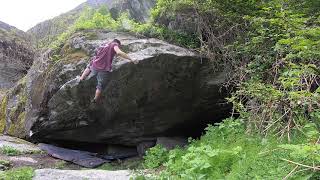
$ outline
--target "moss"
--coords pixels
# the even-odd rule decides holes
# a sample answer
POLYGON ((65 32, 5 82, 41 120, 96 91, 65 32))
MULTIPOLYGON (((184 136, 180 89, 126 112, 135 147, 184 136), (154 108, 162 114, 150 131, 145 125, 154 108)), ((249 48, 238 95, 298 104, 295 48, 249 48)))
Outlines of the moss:
POLYGON ((60 161, 58 162, 54 165, 55 170, 56 169, 64 169, 66 167, 67 163, 68 162, 62 161, 60 161))
POLYGON ((19 100, 22 104, 26 105, 27 99, 27 95, 24 93, 23 93, 19 96, 19 100))
POLYGON ((96 32, 87 32, 84 34, 87 40, 94 40, 98 39, 98 36, 96 32))
POLYGON ((63 58, 63 61, 66 63, 70 63, 80 61, 81 59, 88 58, 88 55, 82 50, 71 50, 73 51, 69 51, 67 55, 63 58))
POLYGON ((22 138, 24 138, 26 134, 25 127, 25 107, 27 99, 27 97, 25 91, 26 83, 25 78, 24 78, 20 80, 17 85, 14 89, 11 94, 14 94, 18 96, 18 101, 15 107, 10 110, 10 114, 9 117, 11 121, 10 125, 7 130, 7 132, 9 135, 16 136, 22 138))
POLYGON ((11 135, 18 136, 16 137, 24 138, 26 134, 25 129, 25 116, 26 114, 24 110, 23 112, 21 112, 15 122, 11 124, 8 130, 8 134, 11 135))
POLYGON ((14 107, 10 110, 9 117, 14 117, 16 112, 18 108, 16 107, 14 107))
POLYGON ((9 97, 5 96, 2 101, 1 103, 0 116, 0 133, 3 133, 5 129, 6 123, 6 116, 7 108, 8 98, 9 97))
POLYGON ((6 94, 8 90, 8 89, 3 88, 1 89, 0 90, 0 101, 2 101, 2 99, 6 94))
POLYGON ((9 170, 2 173, 0 173, 0 179, 11 180, 31 180, 33 178, 34 174, 34 169, 30 167, 20 167, 20 168, 9 170))

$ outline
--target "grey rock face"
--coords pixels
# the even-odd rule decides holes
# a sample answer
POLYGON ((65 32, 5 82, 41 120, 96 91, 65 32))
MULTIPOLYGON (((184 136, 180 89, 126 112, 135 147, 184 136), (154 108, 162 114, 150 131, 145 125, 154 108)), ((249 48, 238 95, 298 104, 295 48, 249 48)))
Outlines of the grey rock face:
POLYGON ((30 132, 31 138, 55 140, 62 140, 135 146, 143 142, 155 141, 158 136, 191 136, 193 132, 228 115, 229 109, 224 100, 227 94, 221 85, 225 82, 226 67, 214 70, 206 59, 202 59, 194 53, 186 49, 172 45, 156 39, 142 39, 123 33, 96 31, 97 39, 89 40, 80 34, 74 36, 69 42, 69 46, 80 51, 84 51, 89 54, 93 54, 94 49, 104 42, 116 38, 122 41, 124 51, 128 52, 131 57, 140 61, 137 65, 132 64, 120 59, 115 59, 113 71, 110 75, 108 84, 103 93, 103 99, 101 104, 94 105, 89 103, 94 95, 96 82, 94 78, 80 84, 73 78, 80 74, 86 65, 87 60, 69 61, 65 59, 50 65, 46 69, 46 60, 37 61, 27 76, 28 97, 26 111, 26 131, 30 132))
POLYGON ((150 142, 145 141, 140 143, 136 146, 138 154, 140 157, 141 157, 145 155, 147 150, 155 146, 155 142, 153 141, 148 141, 150 142))
POLYGON ((124 12, 128 12, 131 17, 132 18, 139 22, 147 22, 150 18, 150 11, 156 4, 156 0, 126 0, 122 1, 115 3, 113 7, 110 8, 110 12, 116 17, 121 13, 124 12))
POLYGON ((3 31, 15 33, 11 35, 15 35, 18 36, 23 39, 27 39, 30 37, 27 37, 27 34, 21 30, 20 30, 15 27, 1 21, 0 22, 0 29, 3 31))
POLYGON ((87 5, 94 8, 98 8, 102 6, 107 6, 113 16, 113 17, 117 17, 120 13, 124 12, 128 12, 131 17, 139 22, 147 22, 149 19, 150 15, 150 11, 156 4, 156 0, 86 0, 88 1, 75 8, 78 10, 82 9, 85 5, 87 5))
POLYGON ((31 67, 34 57, 34 52, 28 36, 24 32, 17 29, 7 24, 0 22, 0 88, 9 88, 13 86, 15 82, 22 78, 27 72, 27 70, 31 67))

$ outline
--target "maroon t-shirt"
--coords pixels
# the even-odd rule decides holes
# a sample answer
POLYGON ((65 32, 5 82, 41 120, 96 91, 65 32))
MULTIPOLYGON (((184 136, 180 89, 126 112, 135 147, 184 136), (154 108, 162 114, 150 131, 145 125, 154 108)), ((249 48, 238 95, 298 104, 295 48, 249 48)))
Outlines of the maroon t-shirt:
POLYGON ((96 55, 92 60, 92 66, 95 70, 106 71, 111 71, 112 67, 112 62, 114 57, 116 53, 114 49, 115 46, 120 46, 115 42, 110 42, 112 43, 105 44, 98 48, 96 55))

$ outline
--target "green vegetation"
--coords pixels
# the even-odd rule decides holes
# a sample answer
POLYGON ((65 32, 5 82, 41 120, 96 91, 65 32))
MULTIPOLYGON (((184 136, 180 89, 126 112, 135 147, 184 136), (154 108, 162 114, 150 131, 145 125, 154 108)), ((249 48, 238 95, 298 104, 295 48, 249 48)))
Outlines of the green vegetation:
POLYGON ((162 18, 172 19, 179 14, 184 14, 190 11, 194 12, 199 32, 198 37, 201 41, 200 53, 218 63, 228 64, 233 70, 230 74, 228 84, 236 85, 231 96, 228 101, 234 105, 235 117, 227 119, 222 123, 206 128, 207 132, 198 140, 193 140, 187 149, 176 149, 168 152, 158 147, 153 148, 147 153, 145 164, 150 168, 159 168, 160 174, 153 177, 157 179, 316 179, 320 179, 320 75, 319 71, 320 29, 320 1, 278 0, 263 1, 257 0, 249 1, 227 0, 206 0, 202 1, 188 0, 159 0, 153 12, 153 19, 162 18))
POLYGON ((193 140, 187 149, 176 149, 169 151, 164 151, 158 147, 151 148, 146 156, 146 160, 151 160, 154 162, 149 168, 154 168, 163 165, 165 170, 161 171, 159 175, 153 178, 158 179, 281 179, 287 177, 301 179, 316 179, 320 178, 320 165, 320 144, 309 143, 307 137, 302 137, 296 138, 294 142, 280 141, 273 137, 263 137, 258 134, 245 134, 246 128, 244 122, 230 118, 215 126, 209 126, 206 130, 206 134, 198 140, 193 140), (161 156, 156 156, 154 152, 160 152, 161 156))
POLYGON ((2 100, 1 102, 1 106, 0 113, 1 111, 0 118, 0 133, 3 133, 5 129, 6 123, 6 115, 7 109, 6 109, 8 101, 8 97, 5 95, 2 100))
POLYGON ((58 52, 61 50, 66 41, 75 33, 79 31, 88 30, 104 29, 104 30, 129 32, 149 37, 155 37, 161 39, 166 40, 172 43, 188 47, 193 48, 199 47, 200 43, 196 35, 192 35, 182 32, 177 32, 160 25, 155 25, 153 21, 146 23, 139 23, 129 18, 128 13, 123 13, 116 19, 112 18, 110 12, 103 6, 98 9, 93 9, 89 7, 84 8, 84 9, 78 18, 73 25, 68 28, 68 30, 58 36, 55 41, 51 43, 49 47, 53 49, 57 52, 52 57, 53 60, 57 60, 61 58, 58 52))
POLYGON ((166 149, 160 145, 156 145, 156 146, 147 151, 146 153, 144 165, 147 168, 156 168, 163 164, 164 163, 168 160, 168 154, 166 149))
POLYGON ((5 146, 0 147, 0 151, 1 153, 9 156, 13 156, 20 155, 21 153, 21 152, 13 147, 4 145, 5 146))
POLYGON ((1 172, 0 173, 0 179, 3 180, 31 180, 34 175, 34 170, 30 167, 21 167, 23 168, 12 169, 7 171, 1 172))
POLYGON ((6 170, 10 168, 11 164, 9 161, 4 160, 0 160, 0 172, 2 170, 6 170))
POLYGON ((57 162, 54 166, 55 169, 64 169, 66 167, 67 163, 66 161, 61 161, 57 162))
POLYGON ((5 160, 0 160, 0 165, 2 165, 9 166, 10 164, 10 162, 5 160))
POLYGON ((10 135, 18 137, 23 138, 26 136, 25 127, 24 129, 25 117, 26 113, 25 112, 25 108, 27 99, 26 92, 26 82, 25 78, 22 78, 22 79, 18 81, 17 85, 9 91, 5 98, 4 98, 1 110, 3 113, 3 119, 10 119, 11 122, 3 125, 6 125, 6 132, 10 135), (17 95, 17 101, 15 107, 11 108, 8 109, 6 99, 10 99, 13 93, 17 95))
POLYGON ((35 32, 33 32, 34 35, 37 41, 37 47, 40 48, 48 47, 52 42, 56 41, 57 37, 67 29, 69 28, 70 24, 71 24, 79 18, 79 13, 76 11, 72 11, 67 13, 66 13, 52 19, 50 21, 52 25, 53 27, 54 25, 54 30, 49 32, 47 33, 49 34, 42 34, 44 33, 40 31, 40 33, 35 34, 35 32))

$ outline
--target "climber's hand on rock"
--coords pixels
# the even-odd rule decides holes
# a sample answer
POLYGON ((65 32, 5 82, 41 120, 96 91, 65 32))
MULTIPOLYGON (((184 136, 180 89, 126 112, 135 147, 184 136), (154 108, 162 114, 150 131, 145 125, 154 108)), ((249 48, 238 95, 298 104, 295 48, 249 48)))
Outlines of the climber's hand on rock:
POLYGON ((131 61, 135 64, 138 64, 140 62, 137 60, 133 60, 131 61))

